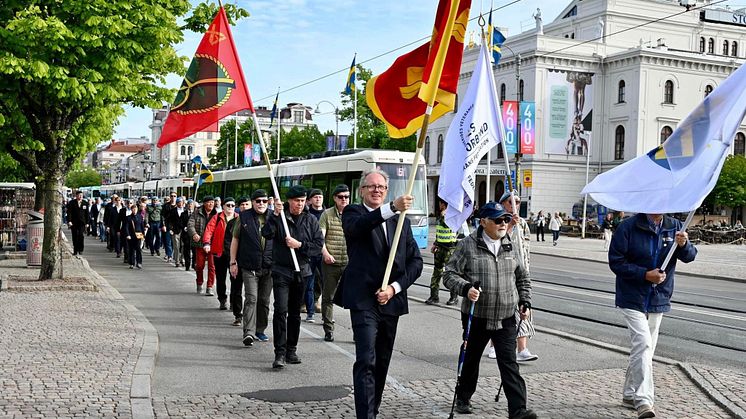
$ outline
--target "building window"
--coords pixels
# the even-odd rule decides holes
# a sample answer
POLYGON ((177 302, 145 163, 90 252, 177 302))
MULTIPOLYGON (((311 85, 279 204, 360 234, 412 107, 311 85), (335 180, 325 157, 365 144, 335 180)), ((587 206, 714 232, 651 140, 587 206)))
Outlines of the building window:
POLYGON ((740 132, 736 134, 734 142, 734 155, 746 156, 746 136, 740 132))
POLYGON ((712 85, 706 85, 705 90, 705 97, 707 97, 711 92, 712 94, 713 89, 712 85))
POLYGON ((664 103, 669 104, 673 104, 674 102, 674 85, 672 81, 668 79, 665 83, 664 90, 664 103))
POLYGON ((519 82, 519 101, 524 101, 524 81, 521 79, 519 82))
POLYGON ((208 140, 212 140, 213 138, 213 132, 207 132, 207 138, 208 140))
POLYGON ((706 41, 704 37, 700 37, 699 47, 699 51, 704 54, 706 46, 706 41))
POLYGON ((620 80, 618 86, 618 103, 625 103, 625 89, 626 85, 624 80, 620 80))
POLYGON ((208 157, 212 155, 213 154, 212 151, 212 147, 207 147, 206 150, 206 154, 208 157))
POLYGON ((505 83, 502 83, 500 87, 500 97, 499 95, 500 104, 501 104, 505 101, 506 97, 506 87, 505 83))
POLYGON ((294 123, 300 124, 304 123, 303 118, 304 111, 295 111, 293 112, 294 118, 294 123))
POLYGON ((444 146, 443 139, 443 135, 439 134, 438 138, 437 151, 437 163, 441 163, 442 162, 443 152, 443 144, 444 146))
POLYGON ((186 155, 186 148, 183 144, 180 148, 180 155, 186 155))
POLYGON ((615 134, 615 143, 614 160, 624 160, 624 148, 625 134, 625 130, 623 126, 619 125, 616 129, 615 134))
POLYGON ((426 165, 429 164, 430 158, 430 145, 429 136, 426 136, 426 138, 424 148, 424 153, 425 163, 426 165))
POLYGON ((709 38, 708 43, 707 51, 708 53, 713 54, 714 52, 714 48, 715 42, 713 38, 709 38))
POLYGON ((722 55, 723 55, 727 56, 729 53, 729 41, 725 40, 724 42, 723 40, 723 51, 722 55))
POLYGON ((192 147, 191 145, 187 147, 187 152, 189 156, 191 156, 195 153, 192 152, 194 151, 193 146, 192 147))
POLYGON ((661 130, 660 135, 660 144, 662 144, 669 138, 672 133, 672 128, 668 126, 664 126, 661 130))
POLYGON ((180 163, 180 174, 184 174, 186 173, 186 169, 187 165, 186 163, 180 163))
POLYGON ((737 57, 738 55, 738 43, 735 41, 733 41, 731 47, 731 54, 732 56, 737 57))

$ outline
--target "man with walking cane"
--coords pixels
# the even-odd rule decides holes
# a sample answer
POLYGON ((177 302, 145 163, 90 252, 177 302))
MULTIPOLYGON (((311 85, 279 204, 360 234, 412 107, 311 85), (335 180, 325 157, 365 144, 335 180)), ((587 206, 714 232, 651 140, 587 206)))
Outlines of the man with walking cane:
POLYGON ((530 315, 531 299, 531 283, 529 274, 518 261, 519 253, 507 234, 507 229, 512 217, 499 203, 489 202, 479 209, 480 227, 458 244, 445 269, 444 282, 446 287, 465 297, 461 307, 464 331, 468 328, 472 301, 474 309, 460 377, 456 392, 456 412, 466 414, 474 412, 470 400, 476 389, 481 355, 488 341, 492 340, 495 346, 498 367, 508 403, 509 419, 530 419, 538 417, 533 411, 526 408, 526 385, 520 374, 515 351, 517 329, 516 310, 520 310, 520 317, 524 319, 530 315), (481 290, 473 286, 477 281, 481 281, 481 290))

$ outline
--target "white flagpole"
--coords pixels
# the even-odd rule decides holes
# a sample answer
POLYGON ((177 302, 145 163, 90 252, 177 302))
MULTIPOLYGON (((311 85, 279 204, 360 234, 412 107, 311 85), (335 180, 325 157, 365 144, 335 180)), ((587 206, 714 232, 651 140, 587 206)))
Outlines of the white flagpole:
POLYGON ((235 120, 235 124, 234 145, 234 166, 238 165, 237 164, 237 154, 238 134, 238 112, 236 112, 234 122, 235 120))
MULTIPOLYGON (((353 85, 354 95, 354 134, 353 149, 357 149, 358 128, 357 119, 358 121, 357 110, 357 90, 356 86, 357 82, 357 64, 355 64, 354 69, 354 81, 353 85)), ((353 62, 356 62, 356 52, 354 57, 353 62)))
MULTIPOLYGON (((254 125, 265 160, 274 195, 275 197, 280 198, 279 188, 278 187, 275 178, 270 160, 264 141, 262 137, 256 112, 252 112, 252 117, 254 125)), ((296 273, 300 271, 298 260, 294 249, 290 248, 290 251, 296 273)), ((285 214, 281 214, 281 218, 286 238, 291 237, 286 219, 285 214)), ((279 121, 278 123, 278 160, 279 158, 279 121)), ((279 109, 278 114, 279 116, 279 109)))
MULTIPOLYGON (((672 258, 675 251, 678 247, 678 246, 674 240, 674 244, 670 247, 665 259, 660 269, 661 271, 665 271, 672 258)), ((688 215, 682 227, 682 231, 686 231, 693 219, 696 210, 692 210, 688 215)))
POLYGON ((490 202, 491 200, 491 190, 490 183, 491 177, 490 173, 491 169, 491 148, 487 153, 487 164, 486 171, 487 169, 486 178, 486 202, 490 202))
MULTIPOLYGON (((280 155, 281 133, 281 111, 278 103, 277 112, 277 159, 279 165, 280 155)), ((262 143, 262 149, 264 147, 262 143)))

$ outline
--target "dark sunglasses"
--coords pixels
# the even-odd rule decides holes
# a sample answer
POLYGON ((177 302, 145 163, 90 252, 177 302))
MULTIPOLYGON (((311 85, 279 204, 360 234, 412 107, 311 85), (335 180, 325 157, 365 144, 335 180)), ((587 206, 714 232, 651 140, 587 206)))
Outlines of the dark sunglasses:
POLYGON ((350 195, 336 195, 336 198, 341 199, 350 199, 350 195))
POLYGON ((228 207, 235 207, 235 204, 226 204, 223 206, 228 207))
POLYGON ((254 202, 259 204, 260 203, 268 203, 268 199, 255 199, 254 202))
POLYGON ((509 217, 501 217, 497 218, 492 218, 491 220, 496 224, 509 224, 511 220, 511 218, 509 217))

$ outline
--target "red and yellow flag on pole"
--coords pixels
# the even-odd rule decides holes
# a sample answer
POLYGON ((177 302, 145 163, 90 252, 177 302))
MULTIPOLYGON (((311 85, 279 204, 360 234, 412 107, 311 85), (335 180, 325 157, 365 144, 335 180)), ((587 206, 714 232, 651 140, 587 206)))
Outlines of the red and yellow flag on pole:
POLYGON ((253 113, 254 109, 235 47, 226 14, 222 5, 199 45, 170 110, 157 145, 161 147, 200 131, 216 126, 219 120, 238 111, 248 109, 253 113))
POLYGON ((438 7, 431 41, 396 59, 389 69, 368 81, 366 88, 366 100, 373 113, 386 124, 389 135, 393 138, 401 138, 411 135, 421 128, 428 103, 435 101, 430 120, 432 121, 454 109, 463 52, 463 45, 467 27, 471 0, 440 0, 438 7))

